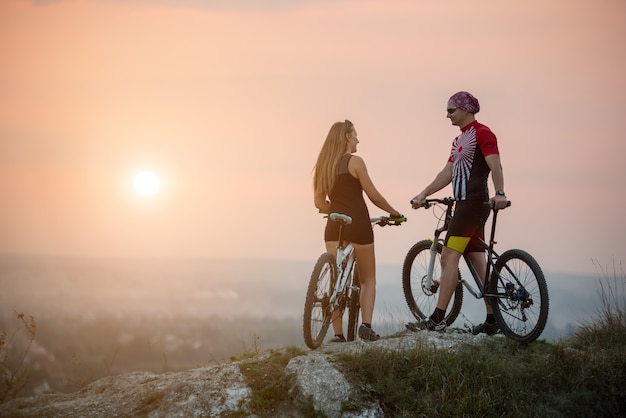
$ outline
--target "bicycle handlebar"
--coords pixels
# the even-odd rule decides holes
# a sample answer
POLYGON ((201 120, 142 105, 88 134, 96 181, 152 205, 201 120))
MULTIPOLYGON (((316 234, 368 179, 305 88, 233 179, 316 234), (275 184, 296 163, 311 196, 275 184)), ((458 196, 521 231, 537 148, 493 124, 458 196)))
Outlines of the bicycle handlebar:
MULTIPOLYGON (((434 204, 443 204, 449 206, 453 205, 458 201, 451 197, 446 197, 444 198, 438 198, 426 199, 423 203, 418 205, 415 200, 411 200, 411 204, 413 209, 417 209, 421 207, 426 209, 430 208, 434 204)), ((512 203, 511 201, 507 201, 506 207, 510 207, 512 203)), ((487 205, 491 206, 490 202, 483 202, 483 205, 487 205)))
POLYGON ((448 206, 452 206, 456 201, 453 197, 447 197, 445 198, 437 198, 427 199, 422 203, 418 205, 418 204, 415 200, 411 200, 411 204, 413 209, 417 209, 421 207, 426 209, 430 208, 434 204, 444 204, 448 206))
MULTIPOLYGON (((407 219, 403 214, 399 217, 395 217, 383 216, 372 218, 370 218, 370 222, 374 224, 374 223, 380 226, 384 226, 388 225, 393 226, 398 226, 407 221, 407 219)), ((330 213, 326 211, 320 210, 319 213, 324 214, 326 218, 331 217, 332 220, 344 222, 344 223, 348 224, 352 222, 352 218, 347 215, 343 214, 335 213, 330 213)))
POLYGON ((407 221, 407 218, 403 216, 395 218, 382 216, 380 217, 374 218, 370 218, 370 222, 378 225, 382 227, 387 225, 394 226, 398 226, 407 221))

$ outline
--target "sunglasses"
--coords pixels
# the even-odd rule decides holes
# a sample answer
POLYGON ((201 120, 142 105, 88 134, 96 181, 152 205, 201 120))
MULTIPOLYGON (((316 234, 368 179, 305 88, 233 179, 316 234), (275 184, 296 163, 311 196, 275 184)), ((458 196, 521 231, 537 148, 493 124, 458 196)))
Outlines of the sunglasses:
POLYGON ((447 111, 448 114, 452 114, 459 108, 457 107, 455 108, 448 108, 447 111))
POLYGON ((350 129, 353 125, 351 121, 347 120, 345 120, 345 123, 344 121, 346 128, 346 129, 350 129))

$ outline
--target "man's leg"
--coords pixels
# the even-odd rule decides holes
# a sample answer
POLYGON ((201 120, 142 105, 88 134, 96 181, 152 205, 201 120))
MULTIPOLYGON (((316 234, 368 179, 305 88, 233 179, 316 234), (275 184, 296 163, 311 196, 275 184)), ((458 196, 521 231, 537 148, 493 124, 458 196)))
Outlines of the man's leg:
POLYGON ((446 328, 446 324, 444 320, 447 307, 458 284, 458 265, 462 254, 448 247, 444 247, 441 254, 441 258, 442 272, 440 278, 440 285, 438 291, 437 307, 430 317, 413 323, 408 323, 406 326, 409 330, 416 331, 420 329, 435 330, 440 331, 446 328))
POLYGON ((458 267, 462 254, 454 250, 447 247, 443 247, 441 255, 441 259, 442 271, 440 279, 440 283, 437 307, 445 312, 458 284, 458 267))

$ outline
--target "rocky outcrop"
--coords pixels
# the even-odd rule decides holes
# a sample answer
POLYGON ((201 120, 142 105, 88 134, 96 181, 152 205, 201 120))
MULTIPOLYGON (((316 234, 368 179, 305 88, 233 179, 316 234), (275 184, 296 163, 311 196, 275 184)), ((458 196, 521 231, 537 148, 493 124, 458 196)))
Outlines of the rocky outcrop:
MULTIPOLYGON (((19 398, 0 404, 0 417, 7 417, 217 417, 235 413, 253 416, 249 411, 249 403, 252 392, 239 368, 246 360, 194 369, 188 371, 159 374, 139 372, 103 378, 92 383, 77 392, 68 394, 46 394, 25 398, 19 398)), ((293 396, 303 402, 311 403, 315 409, 328 417, 382 417, 383 413, 379 405, 369 403, 361 404, 359 411, 343 411, 343 403, 359 392, 333 363, 333 356, 341 352, 357 353, 364 350, 401 350, 412 349, 418 346, 451 349, 460 341, 482 337, 448 330, 444 333, 403 333, 371 343, 359 341, 339 344, 327 344, 304 355, 292 358, 284 371, 294 376, 293 396)), ((289 416, 298 417, 295 409, 289 416)))

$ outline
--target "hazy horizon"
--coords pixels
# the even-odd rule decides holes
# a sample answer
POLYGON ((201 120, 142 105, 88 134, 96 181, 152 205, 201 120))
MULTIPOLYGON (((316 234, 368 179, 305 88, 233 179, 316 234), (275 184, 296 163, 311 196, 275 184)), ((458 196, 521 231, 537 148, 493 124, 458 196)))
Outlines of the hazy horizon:
MULTIPOLYGON (((189 317, 206 318, 213 316, 236 317, 301 318, 306 290, 313 265, 313 261, 273 260, 171 260, 138 258, 121 260, 109 258, 37 256, 14 257, 0 254, 0 287, 4 290, 0 296, 1 315, 12 315, 15 311, 35 316, 99 317, 109 315, 125 315, 179 318, 189 317)), ((548 337, 554 339, 595 314, 601 304, 598 281, 612 278, 614 274, 577 275, 544 271, 548 283, 550 298, 548 337)), ((406 321, 413 320, 402 294, 401 265, 378 264, 377 297, 374 320, 385 334, 401 331, 406 321)), ((463 328, 465 323, 479 323, 484 317, 484 302, 474 298, 466 292, 461 316, 453 326, 463 328)))

